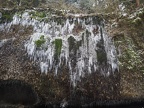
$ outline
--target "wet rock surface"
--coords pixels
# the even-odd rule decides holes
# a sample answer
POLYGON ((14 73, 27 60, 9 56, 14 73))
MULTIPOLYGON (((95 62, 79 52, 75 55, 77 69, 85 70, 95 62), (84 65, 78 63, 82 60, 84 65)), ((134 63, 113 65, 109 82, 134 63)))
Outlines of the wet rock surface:
MULTIPOLYGON (((110 74, 110 76, 106 77, 102 75, 97 73, 87 74, 86 77, 81 78, 81 81, 77 82, 77 87, 73 89, 69 76, 69 71, 68 67, 64 66, 61 68, 60 73, 56 76, 53 75, 54 71, 46 73, 48 74, 41 73, 38 62, 34 62, 33 60, 28 57, 24 44, 30 37, 30 36, 33 32, 33 27, 29 26, 30 27, 26 27, 19 25, 13 25, 7 33, 7 29, 3 30, 5 31, 0 31, 0 40, 7 39, 11 39, 0 46, 0 79, 6 80, 9 79, 16 79, 24 81, 32 85, 37 92, 44 97, 44 103, 41 103, 35 106, 32 107, 37 108, 41 108, 41 107, 45 108, 56 107, 60 107, 61 100, 62 101, 65 97, 68 100, 76 98, 78 103, 76 104, 78 105, 72 104, 76 101, 72 102, 70 101, 67 107, 73 107, 77 106, 86 108, 89 107, 95 107, 94 105, 100 104, 96 102, 90 103, 95 100, 100 100, 105 99, 103 100, 112 99, 121 99, 125 97, 127 98, 134 97, 141 97, 143 94, 143 88, 142 90, 140 86, 137 85, 139 82, 141 86, 142 85, 140 81, 138 78, 141 78, 141 82, 143 77, 138 77, 138 75, 137 74, 133 74, 122 72, 121 73, 117 72, 114 74, 110 74), (130 86, 130 84, 129 83, 127 87, 127 82, 133 82, 136 81, 135 85, 130 86), (55 105, 54 101, 60 101, 59 103, 55 105), (132 75, 134 79, 138 80, 130 80, 132 75), (86 103, 89 105, 84 105, 86 103)), ((25 106, 11 106, 11 108, 13 107, 18 108, 22 108, 25 106)), ((2 108, 6 107, 3 104, 2 108)), ((107 102, 106 103, 108 106, 107 102)))

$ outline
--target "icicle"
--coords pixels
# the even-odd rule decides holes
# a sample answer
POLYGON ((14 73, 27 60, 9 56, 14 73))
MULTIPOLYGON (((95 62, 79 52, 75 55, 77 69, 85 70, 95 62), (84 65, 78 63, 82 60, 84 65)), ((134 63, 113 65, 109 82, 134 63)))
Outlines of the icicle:
MULTIPOLYGON (((12 22, 5 25, 3 24, 0 25, 0 30, 3 30, 3 28, 10 28, 11 25, 16 25, 20 24, 24 26, 33 26, 33 33, 30 38, 25 44, 25 49, 26 47, 27 52, 31 59, 38 62, 42 73, 46 73, 51 70, 55 68, 55 74, 57 74, 61 65, 61 64, 65 64, 69 69, 70 78, 74 86, 76 86, 76 82, 87 73, 97 72, 98 70, 102 74, 106 76, 108 76, 117 69, 118 69, 116 51, 110 38, 109 38, 104 30, 100 24, 94 23, 93 18, 89 17, 87 17, 81 18, 80 15, 75 15, 75 17, 70 19, 63 20, 63 25, 58 24, 56 20, 52 20, 48 22, 40 21, 39 21, 30 17, 29 12, 24 12, 20 18, 18 15, 14 15, 13 20, 12 22), (103 56, 106 56, 106 60, 103 60, 103 56), (73 64, 75 61, 75 65, 73 64), (75 18, 78 17, 80 18, 75 18), (73 32, 75 31, 76 33, 73 32)), ((1 42, 0 46, 2 46, 1 42)))

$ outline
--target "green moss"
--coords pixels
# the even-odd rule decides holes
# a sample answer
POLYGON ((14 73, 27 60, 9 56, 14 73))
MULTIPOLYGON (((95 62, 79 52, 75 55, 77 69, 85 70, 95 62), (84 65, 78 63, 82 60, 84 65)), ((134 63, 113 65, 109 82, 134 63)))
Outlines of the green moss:
POLYGON ((55 45, 55 55, 56 57, 60 56, 61 52, 62 44, 62 39, 55 39, 55 41, 53 42, 55 45))
POLYGON ((47 17, 46 16, 45 12, 36 12, 36 15, 41 18, 47 17))
POLYGON ((16 15, 20 17, 21 19, 22 17, 22 13, 23 15, 24 11, 18 11, 20 12, 16 12, 16 15))
POLYGON ((46 18, 44 19, 46 23, 50 22, 50 19, 48 18, 46 18))
POLYGON ((10 14, 6 14, 2 16, 4 17, 4 18, 8 20, 12 20, 12 16, 10 14))
POLYGON ((35 19, 37 17, 42 18, 46 17, 46 13, 45 12, 41 12, 35 11, 37 12, 31 11, 33 12, 28 13, 33 16, 31 17, 35 19))
POLYGON ((25 11, 20 11, 16 12, 17 15, 21 16, 24 12, 25 11))
POLYGON ((38 48, 39 47, 43 46, 41 45, 44 44, 46 40, 44 39, 44 35, 41 35, 40 39, 35 41, 35 44, 38 48))
POLYGON ((0 23, 2 23, 9 22, 13 20, 13 15, 15 15, 11 12, 5 11, 6 12, 2 12, 2 17, 0 19, 0 23))

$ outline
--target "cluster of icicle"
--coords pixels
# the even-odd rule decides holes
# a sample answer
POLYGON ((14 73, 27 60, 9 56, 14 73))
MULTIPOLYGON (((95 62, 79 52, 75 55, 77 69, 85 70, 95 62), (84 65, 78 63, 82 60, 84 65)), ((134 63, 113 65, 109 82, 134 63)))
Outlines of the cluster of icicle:
MULTIPOLYGON (((80 77, 84 77, 87 73, 89 74, 93 72, 97 72, 97 70, 98 70, 102 71, 100 73, 106 76, 107 76, 115 71, 118 67, 117 62, 116 51, 110 38, 108 37, 100 23, 98 23, 97 18, 93 19, 93 17, 87 17, 83 18, 76 16, 78 17, 67 18, 63 20, 63 24, 61 24, 54 20, 50 20, 49 22, 41 21, 37 20, 33 18, 29 15, 29 11, 25 12, 21 15, 22 16, 16 14, 13 18, 12 22, 7 24, 1 24, 0 27, 1 30, 5 28, 5 29, 9 29, 11 25, 20 25, 18 24, 25 26, 33 26, 33 34, 31 35, 29 40, 25 43, 25 47, 30 58, 31 59, 38 62, 42 73, 47 73, 51 71, 54 71, 56 75, 57 74, 63 64, 68 68, 71 81, 74 87, 75 86, 76 86, 77 81, 80 80, 80 77), (104 42, 103 44, 105 52, 106 52, 107 60, 108 67, 102 67, 100 70, 99 68, 97 56, 97 50, 100 48, 96 45, 102 40, 102 37, 104 42), (54 42, 57 38, 62 40, 62 45, 60 53, 60 55, 58 55, 58 60, 55 60, 55 51, 56 51, 54 42), (75 41, 72 43, 75 43, 80 42, 81 44, 77 47, 76 48, 78 49, 70 49, 70 48, 70 44, 68 40, 71 38, 75 41), (45 41, 38 49, 35 42, 41 38, 42 35, 45 41)), ((71 45, 72 46, 77 46, 77 44, 73 45, 71 45)))

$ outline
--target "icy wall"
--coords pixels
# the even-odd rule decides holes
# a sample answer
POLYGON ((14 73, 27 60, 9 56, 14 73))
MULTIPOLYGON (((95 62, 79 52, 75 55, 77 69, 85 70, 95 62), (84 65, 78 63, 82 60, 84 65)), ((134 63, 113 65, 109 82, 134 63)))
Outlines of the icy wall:
MULTIPOLYGON (((98 72, 103 75, 105 76, 109 76, 110 74, 114 74, 114 72, 119 69, 118 68, 116 52, 115 48, 110 38, 106 33, 103 26, 104 24, 102 19, 97 16, 75 15, 73 15, 65 17, 58 17, 56 16, 51 18, 45 17, 45 19, 42 18, 40 19, 37 18, 32 16, 31 12, 30 10, 20 14, 14 14, 13 19, 10 23, 6 23, 0 24, 0 30, 4 30, 8 31, 11 26, 13 25, 32 26, 33 28, 33 32, 29 39, 24 45, 30 59, 33 60, 38 63, 42 73, 55 72, 54 74, 57 75, 57 74, 63 65, 64 66, 69 70, 70 79, 73 85, 76 86, 77 81, 79 81, 81 77, 85 77, 85 74, 89 74, 93 72, 98 72)), ((2 44, 1 42, 0 45, 2 44)))

